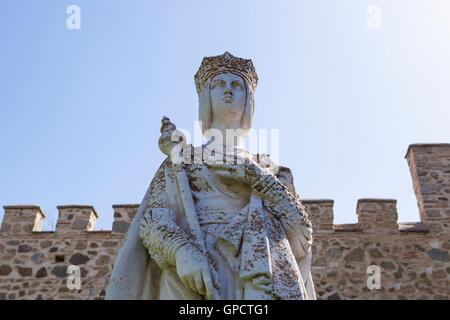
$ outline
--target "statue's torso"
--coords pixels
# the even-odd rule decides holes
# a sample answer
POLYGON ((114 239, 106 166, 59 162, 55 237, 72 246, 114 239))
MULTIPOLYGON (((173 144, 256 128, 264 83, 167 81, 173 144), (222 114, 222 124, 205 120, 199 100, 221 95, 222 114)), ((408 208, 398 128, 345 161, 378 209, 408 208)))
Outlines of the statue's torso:
POLYGON ((221 178, 204 165, 200 164, 193 164, 188 166, 187 172, 199 222, 205 241, 206 247, 219 277, 219 281, 222 286, 221 295, 223 299, 239 299, 241 294, 236 273, 233 266, 233 257, 224 257, 219 251, 217 244, 217 240, 219 236, 224 229, 241 210, 248 204, 251 194, 251 190, 249 186, 243 185, 229 179, 225 179, 221 178))

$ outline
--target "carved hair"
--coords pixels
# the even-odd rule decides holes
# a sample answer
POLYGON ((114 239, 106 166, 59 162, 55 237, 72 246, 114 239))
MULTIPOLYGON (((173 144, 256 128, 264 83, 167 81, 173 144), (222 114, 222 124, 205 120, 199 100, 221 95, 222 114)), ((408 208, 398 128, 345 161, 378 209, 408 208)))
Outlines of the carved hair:
MULTIPOLYGON (((213 114, 212 109, 212 105, 210 95, 210 90, 211 82, 214 77, 210 77, 205 83, 199 94, 199 121, 201 121, 201 127, 203 134, 209 129, 211 128, 213 114)), ((230 72, 241 77, 244 82, 246 91, 246 100, 243 114, 241 120, 241 128, 243 132, 244 137, 247 135, 252 125, 253 116, 254 112, 254 95, 252 87, 245 78, 240 75, 236 73, 230 72)), ((226 71, 222 73, 227 73, 226 71)))

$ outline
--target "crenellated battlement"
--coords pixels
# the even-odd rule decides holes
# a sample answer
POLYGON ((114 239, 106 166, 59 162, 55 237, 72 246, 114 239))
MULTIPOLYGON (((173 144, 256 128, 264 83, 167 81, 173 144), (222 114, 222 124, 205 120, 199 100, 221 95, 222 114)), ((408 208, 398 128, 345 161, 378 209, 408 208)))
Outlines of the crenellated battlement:
MULTIPOLYGON (((409 147, 406 156, 411 173, 420 215, 420 222, 398 223, 397 201, 392 199, 359 199, 356 204, 357 222, 349 224, 334 224, 334 199, 302 199, 312 223, 314 233, 312 271, 318 299, 450 299, 450 288, 447 281, 450 271, 450 144, 414 144, 409 147), (371 290, 366 287, 366 268, 371 265, 379 266, 381 271, 381 289, 371 290)), ((89 205, 57 205, 59 213, 55 231, 42 233, 42 224, 45 214, 38 205, 24 205, 4 206, 4 215, 0 231, 0 299, 103 299, 115 259, 124 237, 138 210, 139 204, 120 204, 112 206, 114 217, 111 231, 94 231, 98 214, 94 207, 89 205), (80 267, 82 281, 80 290, 72 290, 67 287, 67 269, 70 265, 80 267)))
POLYGON ((414 189, 418 204, 421 220, 432 232, 449 232, 450 224, 450 144, 414 144, 409 146, 408 150, 405 157, 407 159, 413 181, 414 189))
MULTIPOLYGON (((1 226, 0 233, 11 234, 28 234, 41 232, 43 219, 45 218, 45 212, 37 205, 11 205, 3 207, 5 211, 1 226)), ((97 212, 93 206, 89 205, 61 205, 56 207, 59 212, 55 230, 55 233, 60 234, 75 233, 94 232, 97 218, 99 217, 97 212)), ((114 215, 114 220, 111 232, 116 233, 126 233, 137 211, 139 204, 120 204, 113 205, 114 215)), ((101 230, 106 233, 109 230, 101 230)))
MULTIPOLYGON (((450 233, 449 228, 439 228, 429 229, 427 221, 398 223, 398 217, 395 199, 372 199, 364 198, 357 201, 356 211, 358 219, 357 223, 343 224, 333 224, 334 215, 333 214, 334 200, 326 199, 301 199, 308 213, 314 229, 314 233, 355 232, 374 233, 379 234, 401 232, 421 232, 450 233)), ((0 233, 10 234, 28 234, 40 232, 45 214, 38 205, 12 205, 4 207, 5 212, 0 233)), ((94 207, 89 205, 63 205, 58 207, 59 213, 55 233, 59 234, 93 232, 98 215, 94 207)), ((111 230, 101 230, 105 232, 110 232, 120 234, 125 234, 138 210, 139 204, 113 204, 114 219, 111 230)), ((439 223, 440 219, 434 218, 432 223, 439 223)), ((445 224, 447 220, 444 216, 441 223, 445 224)))
POLYGON ((112 233, 120 233, 125 234, 127 231, 136 214, 140 204, 122 204, 120 205, 113 205, 114 213, 114 220, 112 228, 112 233))
POLYGON ((35 205, 16 205, 14 206, 4 206, 5 213, 3 219, 1 226, 0 232, 20 234, 23 233, 30 233, 33 231, 41 231, 42 227, 42 221, 45 217, 44 213, 39 206, 35 205))
POLYGON ((99 216, 93 206, 87 205, 65 205, 63 206, 57 206, 59 213, 57 222, 55 232, 59 233, 76 232, 79 230, 87 231, 91 231, 95 230, 96 220, 99 216))

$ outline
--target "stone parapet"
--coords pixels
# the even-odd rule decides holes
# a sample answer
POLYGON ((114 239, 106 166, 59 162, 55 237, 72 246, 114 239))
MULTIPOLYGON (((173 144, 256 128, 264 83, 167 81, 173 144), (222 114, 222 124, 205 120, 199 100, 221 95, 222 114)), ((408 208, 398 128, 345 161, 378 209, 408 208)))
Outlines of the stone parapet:
POLYGON ((137 204, 122 204, 118 205, 113 205, 114 215, 114 220, 112 228, 112 233, 126 233, 137 212, 139 205, 137 204))
POLYGON ((57 233, 70 232, 70 233, 82 231, 92 231, 95 229, 96 219, 99 217, 93 206, 87 205, 65 205, 63 206, 58 206, 59 214, 55 230, 57 233))
POLYGON ((5 213, 3 219, 0 231, 1 232, 19 234, 27 233, 31 233, 33 231, 41 231, 42 227, 42 221, 45 217, 44 213, 39 206, 35 205, 13 205, 11 206, 4 206, 5 213))
POLYGON ((390 199, 359 199, 357 205, 358 224, 364 232, 374 232, 379 233, 394 232, 398 232, 398 225, 397 220, 398 218, 396 206, 397 201, 390 199))
POLYGON ((310 219, 312 223, 314 233, 315 232, 320 232, 324 233, 329 232, 333 232, 333 212, 334 200, 326 199, 302 199, 301 202, 305 207, 310 219))
POLYGON ((414 190, 418 203, 421 221, 429 228, 431 232, 438 232, 449 233, 450 227, 450 144, 414 144, 409 146, 406 156, 413 181, 414 190))

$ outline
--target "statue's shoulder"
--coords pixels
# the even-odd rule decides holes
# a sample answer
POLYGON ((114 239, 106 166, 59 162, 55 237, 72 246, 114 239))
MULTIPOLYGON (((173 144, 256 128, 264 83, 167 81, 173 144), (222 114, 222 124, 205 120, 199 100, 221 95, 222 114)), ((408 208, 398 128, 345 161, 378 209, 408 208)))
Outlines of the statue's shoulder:
POLYGON ((292 172, 289 167, 279 165, 279 163, 272 159, 269 154, 261 154, 255 154, 255 159, 259 165, 268 169, 287 187, 289 191, 295 194, 294 181, 292 172))
POLYGON ((165 171, 168 165, 170 165, 170 161, 167 157, 161 164, 157 170, 151 182, 152 189, 153 187, 154 189, 157 185, 161 185, 165 184, 165 171))
POLYGON ((294 180, 292 172, 290 168, 283 166, 279 166, 278 169, 276 176, 288 189, 291 193, 296 194, 295 191, 294 180))

